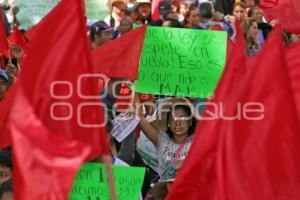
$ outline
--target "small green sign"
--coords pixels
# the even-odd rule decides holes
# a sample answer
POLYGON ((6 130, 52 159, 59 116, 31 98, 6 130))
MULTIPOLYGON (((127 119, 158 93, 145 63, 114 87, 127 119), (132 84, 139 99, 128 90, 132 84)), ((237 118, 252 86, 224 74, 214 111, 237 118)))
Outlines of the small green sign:
POLYGON ((159 27, 153 27, 149 26, 147 29, 139 67, 139 74, 136 89, 137 92, 151 94, 160 94, 170 96, 199 97, 205 98, 212 96, 216 86, 225 66, 226 58, 227 32, 221 31, 202 30, 192 29, 175 28, 159 27))
POLYGON ((107 4, 107 0, 85 0, 86 14, 88 18, 88 19, 99 20, 104 20, 105 17, 109 15, 109 12, 107 4))
POLYGON ((50 10, 56 6, 59 1, 60 0, 16 0, 16 4, 19 8, 19 13, 18 11, 17 17, 20 23, 20 27, 24 29, 28 29, 39 22, 50 10))
MULTIPOLYGON (((109 188, 107 180, 107 175, 103 164, 95 163, 86 163, 81 167, 76 176, 73 186, 69 195, 69 200, 110 200, 110 195, 109 188)), ((121 200, 137 200, 141 191, 145 173, 145 168, 137 167, 133 167, 113 166, 112 169, 113 169, 115 185, 117 194, 117 198, 121 200)))
MULTIPOLYGON (((30 29, 33 25, 37 24, 40 20, 50 12, 52 8, 54 8, 59 2, 59 0, 16 0, 16 4, 19 8, 19 11, 17 15, 18 19, 20 23, 20 27, 26 29, 30 29)), ((88 19, 99 20, 104 20, 105 17, 109 15, 109 11, 107 5, 107 0, 85 0, 86 14, 88 19)))

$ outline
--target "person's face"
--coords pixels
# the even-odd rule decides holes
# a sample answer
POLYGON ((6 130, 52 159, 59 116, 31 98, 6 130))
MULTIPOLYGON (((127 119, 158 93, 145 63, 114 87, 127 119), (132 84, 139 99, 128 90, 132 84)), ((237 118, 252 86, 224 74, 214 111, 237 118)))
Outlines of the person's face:
POLYGON ((98 47, 99 46, 100 46, 108 42, 112 39, 112 33, 111 31, 107 31, 105 32, 100 33, 102 34, 96 35, 95 36, 95 41, 98 47))
POLYGON ((132 29, 132 25, 131 21, 127 19, 123 19, 120 24, 119 29, 119 30, 121 33, 125 33, 131 30, 132 29))
POLYGON ((253 18, 257 21, 255 22, 259 23, 263 22, 263 18, 262 11, 259 9, 255 9, 253 12, 253 18))
POLYGON ((181 4, 180 7, 180 12, 184 17, 188 11, 188 5, 186 4, 181 4))
POLYGON ((133 12, 131 13, 130 13, 129 17, 134 21, 132 22, 136 22, 137 21, 139 17, 139 13, 137 12, 133 12))
POLYGON ((151 4, 145 3, 143 3, 139 5, 138 11, 141 15, 142 16, 144 17, 142 18, 147 18, 151 13, 151 4))
POLYGON ((171 5, 171 9, 173 12, 177 12, 178 9, 176 5, 171 5))
POLYGON ((125 6, 124 2, 115 2, 117 3, 113 4, 112 11, 114 13, 119 17, 122 18, 125 16, 125 12, 126 4, 125 6))
POLYGON ((0 185, 1 185, 6 181, 12 178, 12 172, 10 168, 8 167, 7 167, 0 165, 0 185))
POLYGON ((254 22, 250 25, 249 30, 249 34, 251 38, 255 40, 256 38, 257 40, 258 31, 258 27, 256 22, 254 22))
POLYGON ((239 19, 244 19, 245 17, 245 9, 238 5, 236 6, 235 7, 233 11, 233 15, 239 19))
POLYGON ((191 10, 190 13, 190 15, 187 20, 192 26, 195 26, 199 24, 200 22, 200 16, 198 10, 191 10))
POLYGON ((189 127, 190 127, 192 122, 191 121, 190 117, 183 108, 176 108, 171 115, 169 123, 169 127, 174 136, 183 136, 188 134, 189 127))

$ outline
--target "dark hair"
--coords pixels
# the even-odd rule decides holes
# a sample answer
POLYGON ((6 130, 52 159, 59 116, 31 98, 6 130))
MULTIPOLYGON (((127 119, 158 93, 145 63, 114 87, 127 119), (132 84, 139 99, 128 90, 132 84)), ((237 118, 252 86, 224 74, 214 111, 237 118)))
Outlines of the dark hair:
POLYGON ((208 2, 204 2, 200 4, 199 8, 199 12, 201 17, 206 19, 214 17, 213 16, 213 10, 212 5, 208 2))
POLYGON ((1 150, 0 153, 0 165, 12 169, 12 156, 10 151, 6 150, 1 150))
POLYGON ((194 5, 191 5, 188 10, 185 16, 184 17, 183 24, 184 26, 189 22, 187 21, 190 16, 192 11, 197 10, 198 10, 198 7, 194 5))
POLYGON ((168 18, 162 23, 169 22, 169 26, 167 27, 181 28, 182 28, 182 24, 177 20, 172 19, 168 18))
POLYGON ((113 26, 110 26, 105 22, 101 20, 99 21, 98 21, 92 24, 90 28, 90 41, 92 41, 92 43, 95 39, 95 35, 97 35, 101 34, 101 33, 109 30, 112 29, 113 26))
MULTIPOLYGON (((179 104, 174 107, 175 111, 177 109, 181 109, 189 116, 193 115, 192 114, 192 112, 190 106, 185 105, 181 105, 179 104)), ((194 134, 196 126, 196 121, 194 117, 190 120, 192 120, 192 124, 189 128, 188 132, 188 136, 190 136, 194 134)), ((167 122, 169 125, 169 122, 172 116, 172 110, 170 110, 167 114, 167 122)), ((173 134, 169 127, 168 128, 166 132, 170 138, 173 138, 173 134)))

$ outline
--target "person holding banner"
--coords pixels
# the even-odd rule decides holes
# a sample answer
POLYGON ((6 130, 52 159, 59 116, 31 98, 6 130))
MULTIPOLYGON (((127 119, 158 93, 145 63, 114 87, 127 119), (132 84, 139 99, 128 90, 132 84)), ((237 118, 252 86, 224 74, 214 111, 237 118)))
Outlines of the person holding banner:
POLYGON ((193 116, 192 106, 187 100, 183 101, 180 99, 170 99, 163 108, 163 111, 167 111, 166 115, 167 131, 160 130, 146 120, 143 113, 140 108, 138 111, 140 119, 139 125, 143 132, 156 147, 158 151, 158 172, 161 177, 174 177, 175 169, 173 163, 177 160, 183 160, 187 155, 189 150, 192 143, 193 135, 195 127, 195 120, 193 116), (171 106, 173 109, 166 108, 171 106))

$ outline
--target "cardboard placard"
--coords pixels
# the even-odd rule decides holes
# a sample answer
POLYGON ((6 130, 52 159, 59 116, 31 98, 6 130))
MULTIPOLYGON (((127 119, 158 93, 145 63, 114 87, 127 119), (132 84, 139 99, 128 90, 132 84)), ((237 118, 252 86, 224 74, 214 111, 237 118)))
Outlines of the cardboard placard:
POLYGON ((201 30, 180 28, 158 27, 153 27, 149 26, 147 29, 139 67, 139 74, 136 89, 137 92, 151 94, 160 94, 170 96, 199 97, 205 98, 212 96, 216 86, 225 66, 226 58, 227 33, 222 31, 201 30))
MULTIPOLYGON (((68 198, 70 200, 110 200, 109 186, 107 180, 107 175, 103 164, 95 163, 85 163, 80 169, 77 174, 68 198)), ((137 167, 132 167, 114 166, 112 167, 114 175, 115 185, 118 200, 119 199, 126 200, 137 200, 142 187, 143 182, 145 173, 145 168, 137 167)))

